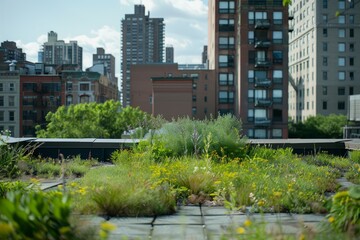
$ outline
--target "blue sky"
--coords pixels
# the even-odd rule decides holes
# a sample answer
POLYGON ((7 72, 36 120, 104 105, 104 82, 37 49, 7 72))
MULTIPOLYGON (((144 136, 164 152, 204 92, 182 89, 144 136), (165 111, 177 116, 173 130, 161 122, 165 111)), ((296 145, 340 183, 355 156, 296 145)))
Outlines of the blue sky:
POLYGON ((91 0, 1 0, 0 31, 0 42, 8 40, 17 42, 18 46, 23 48, 29 61, 37 61, 37 53, 42 45, 47 39, 47 32, 52 31, 57 32, 58 38, 66 41, 77 40, 84 52, 84 68, 91 66, 92 54, 96 52, 96 47, 103 47, 107 53, 112 53, 116 57, 117 73, 120 74, 120 47, 121 19, 128 13, 133 13, 134 4, 144 4, 151 17, 163 17, 165 21, 165 43, 173 45, 175 49, 175 61, 181 63, 200 63, 203 45, 207 45, 207 0, 91 0))

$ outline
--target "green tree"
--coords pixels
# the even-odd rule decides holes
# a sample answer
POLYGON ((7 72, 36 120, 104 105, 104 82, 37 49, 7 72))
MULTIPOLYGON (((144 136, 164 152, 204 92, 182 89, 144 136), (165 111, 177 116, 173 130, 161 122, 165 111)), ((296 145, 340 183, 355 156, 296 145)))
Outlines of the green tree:
MULTIPOLYGON (((124 108, 121 107, 121 103, 112 100, 101 104, 97 103, 89 103, 66 106, 59 107, 55 113, 49 112, 46 117, 47 125, 43 130, 39 125, 36 128, 37 137, 46 138, 120 138, 124 131, 128 131, 135 128, 144 127, 144 122, 152 122, 149 120, 151 116, 137 108, 128 107, 124 108)), ((152 126, 146 126, 146 128, 150 128, 152 126)))
POLYGON ((289 138, 343 138, 342 133, 343 135, 342 129, 347 123, 347 117, 344 115, 340 115, 333 114, 325 116, 322 115, 312 116, 308 118, 303 122, 295 123, 289 123, 289 138))

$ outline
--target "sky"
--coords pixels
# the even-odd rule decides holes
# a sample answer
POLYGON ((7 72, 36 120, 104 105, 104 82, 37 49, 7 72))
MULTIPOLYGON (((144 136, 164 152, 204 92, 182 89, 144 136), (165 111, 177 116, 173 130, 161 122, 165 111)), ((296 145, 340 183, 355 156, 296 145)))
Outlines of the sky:
POLYGON ((47 41, 47 33, 54 30, 58 35, 58 39, 67 42, 71 40, 77 40, 79 45, 83 48, 83 66, 84 70, 92 65, 92 54, 96 53, 96 47, 103 47, 106 53, 114 54, 116 61, 116 75, 120 76, 121 50, 121 21, 125 15, 134 13, 134 4, 143 4, 150 13, 150 17, 159 17, 164 18, 165 26, 165 44, 174 46, 175 63, 201 63, 201 55, 204 45, 207 45, 207 0, 1 0, 0 5, 2 10, 0 16, 0 42, 7 41, 15 41, 20 48, 26 53, 28 61, 37 62, 37 56, 42 44, 47 41))

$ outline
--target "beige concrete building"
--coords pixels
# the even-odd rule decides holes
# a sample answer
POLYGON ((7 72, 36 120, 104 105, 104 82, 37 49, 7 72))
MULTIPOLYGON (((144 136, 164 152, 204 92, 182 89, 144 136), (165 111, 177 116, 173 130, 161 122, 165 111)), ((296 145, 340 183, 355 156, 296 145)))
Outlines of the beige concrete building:
POLYGON ((289 35, 289 80, 291 85, 289 87, 289 117, 294 121, 304 121, 307 117, 320 114, 327 115, 332 113, 341 114, 346 114, 348 107, 348 96, 360 93, 360 44, 359 40, 360 34, 360 6, 359 1, 349 0, 293 0, 290 6, 289 11, 294 20, 292 21, 293 30, 289 35))
POLYGON ((288 138, 288 108, 287 104, 288 84, 288 9, 282 5, 282 0, 209 0, 208 47, 208 54, 209 68, 216 70, 216 111, 221 114, 232 113, 242 120, 244 132, 249 138, 288 138))
POLYGON ((19 96, 20 76, 18 71, 1 71, 0 74, 0 132, 6 130, 10 130, 11 136, 15 137, 19 137, 19 96))

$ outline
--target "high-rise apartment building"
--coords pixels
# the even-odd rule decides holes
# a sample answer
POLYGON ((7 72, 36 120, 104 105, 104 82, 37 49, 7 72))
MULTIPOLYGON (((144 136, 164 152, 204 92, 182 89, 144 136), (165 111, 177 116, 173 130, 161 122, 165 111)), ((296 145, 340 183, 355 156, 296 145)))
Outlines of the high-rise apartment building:
POLYGON ((165 62, 168 63, 174 63, 174 47, 172 46, 166 46, 166 58, 165 62))
POLYGON ((293 32, 289 34, 289 71, 291 87, 289 85, 289 117, 294 121, 300 121, 304 120, 308 117, 320 114, 327 115, 332 113, 341 114, 346 114, 348 107, 348 96, 360 93, 360 44, 359 40, 360 32, 360 1, 350 0, 293 0, 289 9, 290 15, 294 17, 293 26, 293 32))
POLYGON ((130 66, 134 64, 145 63, 159 63, 164 61, 164 29, 165 27, 163 18, 150 18, 150 13, 145 14, 145 5, 135 5, 133 14, 126 14, 121 23, 122 25, 122 61, 121 65, 122 73, 122 95, 123 105, 127 106, 131 104, 131 100, 130 91, 131 87, 130 76, 130 66))
POLYGON ((1 62, 12 61, 22 62, 26 60, 26 54, 22 52, 22 49, 17 47, 15 42, 11 41, 5 41, 1 43, 0 48, 0 60, 1 62))
POLYGON ((65 64, 78 64, 82 68, 82 47, 78 46, 77 41, 71 41, 68 43, 66 43, 62 40, 58 40, 57 33, 52 31, 48 33, 48 41, 43 44, 43 58, 43 63, 46 64, 60 65, 65 64))
POLYGON ((117 79, 115 75, 115 57, 111 54, 106 54, 104 49, 102 48, 97 48, 97 50, 96 54, 93 54, 93 65, 102 64, 104 67, 105 72, 102 74, 105 75, 114 83, 117 84, 117 79))
POLYGON ((287 103, 288 89, 288 8, 282 5, 282 0, 209 0, 209 13, 208 52, 209 68, 214 69, 217 73, 216 87, 217 91, 217 110, 220 114, 233 113, 242 120, 244 132, 249 138, 286 138, 288 134, 288 107, 287 103))

